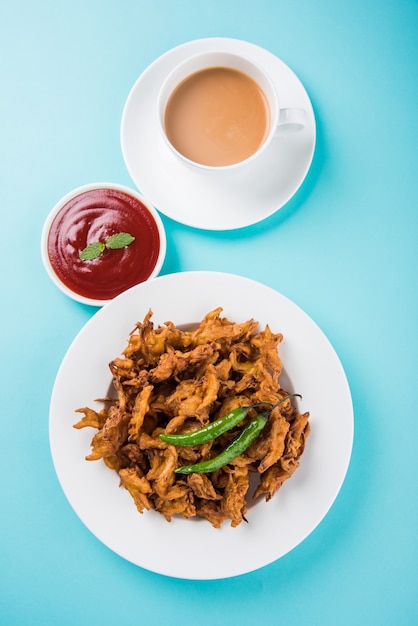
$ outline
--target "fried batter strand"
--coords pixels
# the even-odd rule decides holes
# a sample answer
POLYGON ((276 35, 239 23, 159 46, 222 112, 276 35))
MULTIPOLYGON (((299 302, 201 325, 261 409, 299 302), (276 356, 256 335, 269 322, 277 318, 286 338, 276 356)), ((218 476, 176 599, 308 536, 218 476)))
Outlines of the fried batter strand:
POLYGON ((217 529, 228 519, 233 528, 246 521, 247 503, 251 475, 260 477, 253 498, 262 496, 268 501, 297 468, 309 433, 309 413, 299 414, 288 398, 272 410, 265 428, 251 446, 229 464, 210 474, 192 473, 186 477, 174 471, 180 466, 212 459, 236 436, 251 417, 252 408, 242 423, 215 439, 200 445, 178 447, 162 442, 159 433, 178 433, 196 430, 235 409, 261 403, 277 404, 289 394, 279 384, 282 365, 277 348, 284 337, 279 333, 274 334, 268 326, 258 332, 258 323, 253 319, 237 324, 221 316, 222 308, 218 307, 207 314, 195 330, 180 330, 170 320, 155 328, 150 309, 143 321, 136 324, 121 356, 114 359, 109 365, 116 397, 104 400, 105 408, 98 412, 88 407, 76 409, 84 416, 73 426, 78 429, 91 427, 97 430, 91 441, 91 453, 85 457, 89 461, 103 459, 105 465, 118 473, 121 486, 128 491, 139 513, 152 509, 160 513, 170 522, 174 516, 205 518, 217 529))
POLYGON ((189 486, 192 490, 196 497, 206 500, 221 500, 223 496, 217 493, 212 483, 208 477, 204 474, 198 474, 194 473, 187 477, 187 482, 189 486))
POLYGON ((120 480, 122 485, 128 490, 134 501, 138 512, 142 513, 144 508, 148 510, 151 508, 151 503, 148 495, 152 493, 152 488, 148 481, 145 477, 139 475, 137 471, 133 468, 121 468, 119 471, 120 480))
POLYGON ((238 526, 245 517, 247 509, 246 500, 246 496, 249 486, 249 473, 248 466, 239 466, 235 465, 232 470, 228 472, 228 477, 223 497, 221 503, 222 510, 226 517, 231 519, 231 526, 238 526))
POLYGON ((292 475, 299 465, 299 459, 304 450, 305 442, 310 430, 309 421, 309 412, 302 414, 297 414, 291 425, 286 437, 284 451, 282 455, 278 461, 261 474, 259 485, 254 494, 254 498, 264 494, 266 500, 270 500, 273 496, 280 488, 285 480, 287 480, 292 475))

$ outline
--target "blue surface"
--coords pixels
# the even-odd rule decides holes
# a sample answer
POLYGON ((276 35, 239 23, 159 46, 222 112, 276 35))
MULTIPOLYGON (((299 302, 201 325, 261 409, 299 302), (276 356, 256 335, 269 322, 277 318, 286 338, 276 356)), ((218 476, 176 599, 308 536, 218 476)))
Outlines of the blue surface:
POLYGON ((417 365, 418 85, 418 3, 413 0, 269 1, 193 0, 149 2, 134 0, 72 2, 3 0, 0 7, 0 171, 2 195, 2 243, 1 372, 2 384, 0 562, 0 621, 1 625, 145 624, 224 623, 240 626, 263 624, 407 626, 417 623, 417 451, 418 423, 416 412, 417 365), (235 37, 261 45, 285 61, 302 80, 311 98, 317 118, 317 147, 311 171, 298 193, 282 210, 258 225, 227 234, 198 231, 164 218, 168 239, 168 254, 162 273, 199 269, 220 270, 246 275, 279 290, 303 308, 323 329, 339 354, 350 384, 355 412, 355 439, 351 465, 341 492, 327 517, 301 545, 274 564, 242 577, 210 582, 180 581, 153 574, 125 562, 97 541, 76 517, 61 491, 52 466, 48 438, 48 413, 51 390, 59 364, 72 340, 95 310, 67 299, 50 281, 42 267, 38 244, 43 222, 55 202, 74 187, 101 179, 131 185, 119 147, 120 118, 126 97, 139 74, 160 54, 188 40, 213 36, 235 37))

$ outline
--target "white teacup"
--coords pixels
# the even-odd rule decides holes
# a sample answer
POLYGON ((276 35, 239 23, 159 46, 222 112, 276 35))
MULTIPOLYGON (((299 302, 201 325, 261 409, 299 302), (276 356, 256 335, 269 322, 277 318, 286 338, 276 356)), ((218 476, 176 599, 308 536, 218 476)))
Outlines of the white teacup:
POLYGON ((197 54, 180 63, 171 71, 162 84, 157 101, 158 124, 163 138, 170 151, 182 162, 203 171, 223 172, 245 167, 259 158, 278 135, 302 131, 307 123, 307 113, 304 109, 292 108, 281 108, 278 90, 266 71, 252 61, 238 54, 220 51, 197 54))

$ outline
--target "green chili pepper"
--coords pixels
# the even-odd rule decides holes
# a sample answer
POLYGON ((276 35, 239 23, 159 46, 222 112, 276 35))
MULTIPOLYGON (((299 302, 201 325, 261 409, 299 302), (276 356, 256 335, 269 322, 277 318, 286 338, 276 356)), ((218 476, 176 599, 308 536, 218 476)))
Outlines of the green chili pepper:
POLYGON ((182 446, 190 446, 199 445, 212 440, 236 426, 246 417, 250 409, 262 406, 269 405, 272 409, 286 401, 288 399, 295 396, 302 397, 298 394, 289 394, 274 405, 269 402, 263 402, 244 407, 238 407, 231 411, 226 415, 197 430, 188 433, 172 434, 167 434, 163 433, 159 435, 160 439, 165 442, 173 445, 182 446))
MULTIPOLYGON (((226 447, 220 454, 211 459, 194 464, 180 467, 175 470, 176 473, 188 474, 195 473, 210 473, 223 467, 243 453, 255 440, 263 429, 267 422, 269 416, 273 409, 291 398, 296 396, 301 398, 301 394, 289 394, 283 398, 270 409, 254 417, 230 443, 226 447)), ((258 405, 252 405, 252 407, 245 407, 247 411, 251 408, 258 405)), ((259 403, 262 404, 271 404, 269 403, 259 403)))
POLYGON ((238 407, 231 411, 226 415, 197 430, 188 433, 172 434, 160 434, 160 439, 167 443, 179 446, 190 446, 202 444, 208 441, 213 440, 240 423, 247 415, 250 409, 254 408, 261 405, 263 406, 267 405, 272 406, 268 401, 264 403, 259 403, 244 407, 238 407))
POLYGON ((213 458, 199 463, 180 467, 175 470, 176 473, 188 474, 195 473, 208 473, 219 469, 226 465, 236 458, 246 450, 257 437, 266 424, 271 411, 269 410, 258 415, 250 420, 250 421, 241 431, 226 447, 220 454, 213 458))

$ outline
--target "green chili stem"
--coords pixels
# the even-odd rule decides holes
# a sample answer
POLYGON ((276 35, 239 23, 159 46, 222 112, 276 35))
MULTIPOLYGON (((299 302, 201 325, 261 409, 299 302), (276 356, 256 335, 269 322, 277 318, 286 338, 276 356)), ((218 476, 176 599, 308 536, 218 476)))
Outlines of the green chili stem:
POLYGON ((272 406, 272 410, 283 403, 287 400, 292 398, 294 397, 298 397, 301 399, 302 399, 302 395, 296 393, 292 393, 287 395, 283 398, 277 403, 272 406))

